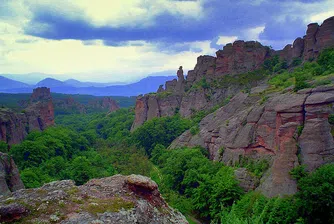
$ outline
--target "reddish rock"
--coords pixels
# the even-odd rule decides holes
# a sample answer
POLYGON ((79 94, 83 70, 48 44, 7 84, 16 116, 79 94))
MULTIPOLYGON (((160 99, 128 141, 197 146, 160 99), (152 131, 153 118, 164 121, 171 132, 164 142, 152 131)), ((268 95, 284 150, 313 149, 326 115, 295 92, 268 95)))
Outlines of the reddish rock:
POLYGON ((304 41, 305 45, 303 54, 304 60, 314 59, 315 58, 319 55, 320 51, 326 48, 331 47, 334 45, 334 17, 330 17, 323 22, 321 26, 320 26, 316 23, 312 23, 308 25, 308 30, 307 28, 306 36, 304 36, 304 41))
MULTIPOLYGON (((15 164, 13 159, 8 155, 0 152, 0 196, 9 194, 11 192, 24 188, 24 186, 20 178, 19 172, 15 164)), ((1 213, 0 211, 0 215, 1 217, 1 213)))
POLYGON ((308 170, 313 170, 324 164, 334 162, 334 140, 331 132, 332 128, 328 121, 329 114, 334 114, 334 87, 321 87, 298 93, 275 93, 261 106, 260 97, 240 93, 231 99, 230 103, 205 117, 199 124, 200 130, 199 134, 193 136, 187 131, 178 138, 171 144, 170 148, 189 147, 200 145, 208 150, 210 159, 224 162, 228 165, 233 165, 240 162, 240 158, 247 157, 256 160, 266 159, 271 166, 263 176, 257 189, 267 196, 271 197, 279 195, 294 194, 297 190, 296 182, 291 177, 289 173, 294 167, 300 164, 305 164, 308 170))
POLYGON ((257 69, 261 67, 265 59, 269 57, 270 53, 270 49, 262 45, 258 42, 252 41, 245 42, 240 40, 234 42, 233 45, 229 44, 225 45, 223 49, 216 52, 217 57, 216 64, 215 76, 220 76, 228 74, 232 75, 234 74, 238 74, 245 73, 257 69))
POLYGON ((0 108, 0 140, 7 142, 9 145, 16 144, 20 143, 27 135, 30 131, 35 130, 43 130, 48 127, 54 125, 54 108, 51 95, 50 93, 50 89, 43 87, 34 90, 27 108, 21 113, 16 113, 8 109, 0 108))
POLYGON ((186 78, 186 88, 190 88, 192 84, 196 82, 201 80, 204 77, 212 77, 214 74, 216 63, 216 58, 212 56, 204 55, 206 56, 200 56, 197 58, 197 62, 194 69, 189 71, 188 70, 188 74, 186 78))
POLYGON ((135 111, 135 119, 131 129, 132 131, 136 129, 138 127, 142 125, 147 119, 148 103, 147 104, 148 98, 147 94, 146 96, 139 95, 136 100, 135 111))
MULTIPOLYGON (((185 82, 183 79, 183 71, 181 67, 177 72, 179 79, 166 82, 166 91, 170 95, 174 96, 174 105, 170 104, 172 97, 169 98, 167 103, 163 98, 157 101, 158 105, 154 104, 154 110, 150 112, 149 118, 163 116, 171 116, 175 114, 174 108, 179 108, 180 114, 185 117, 189 117, 195 112, 199 110, 208 110, 218 104, 221 104, 225 98, 236 94, 246 87, 237 83, 221 83, 222 79, 227 75, 231 76, 248 72, 253 71, 262 67, 264 61, 275 55, 279 55, 280 59, 286 61, 290 65, 294 59, 299 57, 304 61, 317 57, 320 51, 326 48, 334 46, 334 16, 323 22, 321 26, 317 24, 309 24, 305 38, 297 38, 292 45, 287 45, 283 50, 277 51, 272 50, 268 47, 262 45, 258 42, 252 41, 245 42, 240 40, 236 41, 232 44, 227 44, 223 49, 216 52, 216 57, 210 56, 201 56, 197 58, 197 63, 194 69, 189 71, 185 82), (209 90, 202 87, 203 82, 207 82, 211 87, 209 90), (170 108, 164 106, 169 104, 170 108)), ((143 112, 142 108, 148 107, 148 105, 139 107, 136 111, 136 119, 132 127, 139 126, 145 122, 148 117, 147 112, 143 112)), ((266 110, 264 119, 275 119, 275 113, 266 110)), ((254 81, 247 84, 247 88, 257 86, 262 83, 254 81)), ((272 140, 265 144, 272 144, 275 137, 274 132, 271 135, 272 140)), ((262 126, 259 132, 266 132, 268 127, 262 126)), ((146 103, 152 95, 146 95, 146 103)), ((165 91, 161 88, 159 88, 159 94, 165 91)), ((300 105, 300 101, 291 101, 296 103, 300 105)), ((156 102, 152 98, 149 103, 156 102)), ((279 103, 280 107, 285 104, 279 103)))
POLYGON ((20 204, 16 203, 11 203, 13 204, 5 205, 0 207, 0 221, 3 222, 14 222, 19 220, 25 216, 29 213, 29 210, 24 206, 20 204))
POLYGON ((88 105, 94 109, 103 110, 107 110, 108 112, 112 112, 118 110, 119 108, 119 107, 115 100, 114 100, 110 97, 104 97, 101 99, 96 99, 89 102, 88 105))

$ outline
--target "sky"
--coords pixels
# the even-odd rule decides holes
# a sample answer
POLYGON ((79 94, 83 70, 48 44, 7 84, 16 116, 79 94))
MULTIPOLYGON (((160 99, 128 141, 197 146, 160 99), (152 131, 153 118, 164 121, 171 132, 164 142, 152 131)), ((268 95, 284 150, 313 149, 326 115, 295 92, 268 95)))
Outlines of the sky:
POLYGON ((305 33, 307 24, 314 22, 321 24, 324 19, 334 15, 334 1, 330 0, 317 1, 305 0, 163 0, 0 0, 0 74, 17 74, 38 73, 53 74, 53 77, 63 80, 73 78, 83 81, 108 82, 126 82, 144 77, 152 73, 167 71, 176 71, 181 64, 185 70, 193 69, 196 63, 196 58, 201 55, 213 55, 226 44, 238 39, 245 40, 256 40, 275 49, 281 49, 298 37, 302 37, 305 33))

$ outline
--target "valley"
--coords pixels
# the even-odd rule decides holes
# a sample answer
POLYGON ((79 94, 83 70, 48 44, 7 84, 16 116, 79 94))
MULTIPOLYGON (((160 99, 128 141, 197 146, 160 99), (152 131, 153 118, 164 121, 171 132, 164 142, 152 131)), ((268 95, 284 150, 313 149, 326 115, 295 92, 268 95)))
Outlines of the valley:
POLYGON ((0 222, 11 223, 218 223, 231 224, 294 223, 334 223, 334 53, 334 17, 330 17, 320 25, 313 23, 308 26, 305 36, 277 51, 256 41, 234 41, 216 52, 216 56, 198 56, 196 66, 185 75, 181 65, 176 72, 176 78, 170 77, 162 82, 150 81, 118 87, 117 93, 107 87, 81 95, 81 91, 70 90, 59 93, 60 85, 44 86, 24 87, 28 93, 11 94, 18 89, 4 90, 0 97, 0 222), (122 91, 129 90, 134 91, 127 95, 122 91))

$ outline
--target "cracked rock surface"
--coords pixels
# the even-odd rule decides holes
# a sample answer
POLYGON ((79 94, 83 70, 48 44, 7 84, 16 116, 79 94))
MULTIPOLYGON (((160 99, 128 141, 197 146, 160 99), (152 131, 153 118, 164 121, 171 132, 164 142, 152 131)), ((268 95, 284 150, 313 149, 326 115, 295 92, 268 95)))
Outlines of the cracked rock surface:
POLYGON ((319 88, 304 90, 297 93, 289 92, 283 94, 277 93, 269 95, 265 103, 259 95, 250 95, 243 93, 238 94, 225 106, 210 114, 201 121, 199 134, 192 136, 188 131, 183 134, 172 143, 170 148, 176 148, 184 146, 195 146, 200 145, 209 151, 210 159, 223 162, 228 165, 237 165, 244 156, 257 160, 265 159, 269 161, 270 167, 262 177, 257 188, 267 196, 273 196, 289 194, 294 194, 297 190, 296 182, 290 176, 291 169, 305 163, 307 170, 311 171, 326 163, 334 162, 334 140, 332 134, 333 128, 328 119, 329 115, 334 113, 334 87, 319 87, 319 88))

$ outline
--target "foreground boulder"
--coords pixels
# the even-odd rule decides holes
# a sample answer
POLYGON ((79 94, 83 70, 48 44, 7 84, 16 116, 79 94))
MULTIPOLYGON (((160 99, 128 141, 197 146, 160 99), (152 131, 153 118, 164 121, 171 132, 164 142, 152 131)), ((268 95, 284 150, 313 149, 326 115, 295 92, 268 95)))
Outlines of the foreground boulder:
POLYGON ((49 183, 40 188, 16 191, 8 196, 0 196, 0 222, 41 223, 85 224, 92 223, 141 223, 145 224, 154 223, 188 223, 183 215, 169 207, 161 196, 156 183, 147 177, 136 175, 124 176, 120 175, 116 175, 111 177, 91 180, 83 186, 75 186, 74 182, 69 180, 59 181, 49 183))

